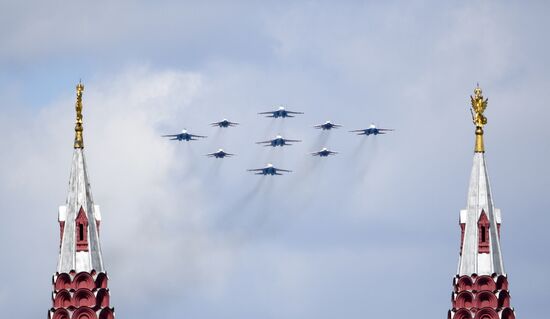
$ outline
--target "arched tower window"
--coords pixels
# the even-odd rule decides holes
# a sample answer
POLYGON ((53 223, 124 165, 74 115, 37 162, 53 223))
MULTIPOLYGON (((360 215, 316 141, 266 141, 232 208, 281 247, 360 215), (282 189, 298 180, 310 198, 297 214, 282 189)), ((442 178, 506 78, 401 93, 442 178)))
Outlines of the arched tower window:
POLYGON ((81 207, 79 212, 75 221, 76 225, 76 251, 88 251, 88 236, 87 232, 88 226, 88 220, 84 211, 82 207, 81 207))
POLYGON ((479 244, 478 252, 481 253, 488 253, 490 252, 489 245, 489 228, 490 224, 487 216, 485 212, 482 209, 481 215, 478 221, 478 230, 479 234, 478 239, 478 246, 479 244))

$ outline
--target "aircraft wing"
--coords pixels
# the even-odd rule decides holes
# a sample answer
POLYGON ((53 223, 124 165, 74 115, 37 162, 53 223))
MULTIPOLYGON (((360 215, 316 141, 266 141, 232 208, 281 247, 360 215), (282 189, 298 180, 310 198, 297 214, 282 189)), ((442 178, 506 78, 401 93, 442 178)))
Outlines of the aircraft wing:
POLYGON ((276 169, 276 171, 287 172, 293 172, 290 170, 280 169, 276 169))
POLYGON ((316 126, 312 126, 317 129, 322 129, 323 127, 323 125, 314 125, 316 126))
POLYGON ((220 122, 214 122, 209 124, 212 126, 218 126, 222 123, 220 122))
POLYGON ((249 169, 246 171, 255 172, 259 172, 265 170, 262 168, 258 168, 260 169, 249 169))
POLYGON ((265 114, 272 114, 275 112, 271 111, 267 111, 265 112, 261 112, 257 113, 262 115, 265 114))
POLYGON ((209 157, 213 157, 217 154, 215 153, 208 153, 210 154, 207 154, 205 155, 209 157))
POLYGON ((225 156, 233 156, 236 154, 226 153, 225 152, 225 156))
POLYGON ((163 135, 160 137, 176 137, 180 135, 178 134, 171 134, 167 135, 163 135))
POLYGON ((285 142, 301 142, 301 140, 295 140, 285 139, 285 142))
POLYGON ((334 127, 332 128, 338 128, 342 127, 342 125, 336 124, 331 125, 334 127))
POLYGON ((382 128, 378 129, 378 131, 394 131, 394 129, 389 129, 382 128))
POLYGON ((189 134, 190 137, 205 138, 208 136, 203 136, 199 135, 189 134))
POLYGON ((362 129, 357 129, 359 130, 352 130, 349 132, 363 132, 366 130, 362 129))
POLYGON ((264 141, 256 142, 256 144, 264 144, 268 143, 269 144, 273 142, 272 140, 267 140, 269 141, 264 141))
POLYGON ((233 122, 229 122, 230 127, 231 126, 235 126, 240 124, 241 123, 233 122))
POLYGON ((285 111, 289 114, 304 114, 304 112, 289 111, 285 111))
POLYGON ((320 152, 314 152, 310 153, 311 155, 316 156, 320 156, 320 152))

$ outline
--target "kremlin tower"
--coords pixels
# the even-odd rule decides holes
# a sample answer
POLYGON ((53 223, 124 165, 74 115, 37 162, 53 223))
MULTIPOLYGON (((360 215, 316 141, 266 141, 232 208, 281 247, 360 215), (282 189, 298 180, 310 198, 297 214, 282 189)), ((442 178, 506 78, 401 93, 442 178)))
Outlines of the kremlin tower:
POLYGON ((515 313, 510 304, 509 286, 501 252, 500 239, 501 211, 494 207, 488 176, 483 139, 483 127, 488 121, 483 114, 487 106, 487 100, 482 96, 482 91, 478 86, 474 91, 474 96, 471 97, 471 110, 474 123, 476 127, 475 133, 476 137, 474 155, 468 193, 467 208, 460 211, 459 223, 461 230, 461 246, 457 274, 453 281, 452 308, 448 313, 448 319, 515 319, 515 313))
POLYGON ((74 148, 69 183, 69 189, 66 204, 59 207, 58 219, 60 228, 60 250, 57 268, 52 280, 53 288, 52 300, 53 304, 48 313, 48 319, 114 319, 114 310, 110 305, 110 293, 108 287, 108 277, 104 267, 99 239, 101 218, 99 207, 93 201, 83 149, 82 95, 84 87, 80 82, 76 88, 77 92, 76 111, 76 120, 74 148))

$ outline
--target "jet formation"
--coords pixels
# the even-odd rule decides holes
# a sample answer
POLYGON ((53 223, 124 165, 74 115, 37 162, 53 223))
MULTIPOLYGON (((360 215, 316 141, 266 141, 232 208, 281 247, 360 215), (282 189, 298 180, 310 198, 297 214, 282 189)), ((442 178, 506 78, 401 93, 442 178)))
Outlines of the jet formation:
MULTIPOLYGON (((281 169, 276 167, 269 162, 265 167, 246 170, 254 173, 255 175, 272 176, 277 175, 281 175, 292 172, 291 170, 281 169)), ((303 140, 291 139, 285 139, 282 135, 278 135, 272 139, 258 142, 255 144, 263 145, 267 147, 280 147, 292 145, 303 140)), ((272 111, 262 112, 257 114, 264 115, 269 118, 292 118, 304 112, 291 111, 282 106, 272 111)), ((368 128, 353 130, 351 132, 366 136, 386 134, 395 129, 387 128, 378 128, 375 124, 371 124, 368 128)), ((208 136, 190 134, 185 128, 180 134, 174 134, 162 135, 162 137, 167 137, 171 140, 184 141, 195 141, 208 136)), ((325 123, 313 126, 313 128, 328 131, 342 127, 342 125, 333 123, 327 120, 325 123)), ((212 127, 226 128, 238 126, 239 123, 223 119, 222 121, 210 123, 212 127)), ((220 148, 215 152, 207 154, 205 156, 221 159, 228 157, 235 156, 235 154, 229 153, 220 148)), ((317 157, 328 157, 339 153, 331 150, 324 146, 321 150, 309 154, 317 157)))

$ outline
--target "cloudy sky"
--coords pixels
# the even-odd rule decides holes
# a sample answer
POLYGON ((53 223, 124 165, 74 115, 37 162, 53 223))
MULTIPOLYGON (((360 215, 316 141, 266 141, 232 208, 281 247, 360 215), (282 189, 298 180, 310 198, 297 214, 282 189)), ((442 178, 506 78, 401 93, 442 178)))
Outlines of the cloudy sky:
POLYGON ((539 275, 550 268, 548 223, 550 159, 549 139, 550 57, 548 2, 540 1, 466 1, 445 3, 441 1, 263 1, 168 1, 21 2, 2 0, 0 4, 0 248, 0 310, 4 317, 41 318, 51 306, 51 277, 56 268, 58 245, 57 207, 65 202, 73 139, 75 85, 81 78, 86 86, 84 96, 85 146, 94 198, 103 209, 102 238, 104 258, 111 280, 112 302, 120 318, 280 319, 328 318, 444 318, 450 306, 451 285, 458 261, 459 238, 458 213, 465 205, 474 138, 468 99, 478 81, 489 99, 486 133, 487 156, 495 203, 503 213, 502 250, 511 285, 512 302, 520 318, 544 318, 549 277, 539 275), (262 118, 256 114, 281 104, 306 113, 302 116, 281 121, 262 118), (285 176, 265 179, 245 172, 268 162, 295 171, 285 176), (304 142, 273 151, 253 144, 279 133, 304 142), (366 139, 347 132, 373 123, 397 129, 393 134, 366 139), (185 128, 209 138, 195 143, 172 143, 159 137, 185 128), (313 130, 311 126, 330 119, 346 126, 327 135, 313 130), (341 154, 322 161, 306 155, 326 145, 341 154), (207 124, 225 117, 243 124, 223 132, 207 124), (218 161, 203 156, 222 147, 237 157, 218 161))

